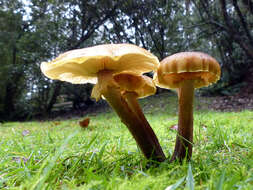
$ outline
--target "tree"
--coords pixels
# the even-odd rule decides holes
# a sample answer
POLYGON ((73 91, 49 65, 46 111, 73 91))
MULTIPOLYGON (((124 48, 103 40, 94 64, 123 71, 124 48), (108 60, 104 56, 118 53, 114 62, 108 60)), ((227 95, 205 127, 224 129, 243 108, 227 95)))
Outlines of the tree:
POLYGON ((253 2, 248 0, 212 0, 208 1, 202 0, 181 0, 177 1, 161 0, 154 1, 148 0, 119 0, 115 1, 107 0, 89 0, 85 1, 71 0, 58 1, 54 0, 47 1, 37 0, 26 1, 18 0, 0 0, 0 54, 1 58, 0 71, 0 119, 22 118, 41 113, 49 114, 59 95, 64 93, 73 94, 70 99, 76 102, 82 102, 89 101, 85 93, 89 93, 91 85, 72 86, 63 82, 49 80, 40 73, 40 62, 52 60, 61 53, 69 50, 91 46, 104 43, 133 43, 149 50, 161 59, 171 54, 182 51, 203 51, 212 55, 221 62, 223 70, 222 82, 218 83, 219 89, 235 85, 242 82, 249 82, 253 77, 253 33, 253 2))
MULTIPOLYGON (((61 52, 78 48, 82 47, 86 47, 94 43, 94 39, 96 36, 95 31, 102 25, 111 17, 117 14, 116 9, 120 4, 120 0, 116 2, 107 0, 106 0, 96 2, 92 1, 74 1, 66 2, 65 4, 61 3, 55 6, 57 10, 53 15, 58 15, 59 20, 53 22, 58 24, 61 23, 60 27, 64 28, 64 31, 62 31, 60 39, 62 40, 61 45, 64 45, 56 52, 61 52), (70 14, 65 14, 67 12, 70 14), (83 43, 86 42, 86 44, 83 43)), ((57 98, 60 93, 61 89, 63 83, 59 82, 55 82, 53 90, 50 97, 50 101, 47 102, 46 111, 49 114, 51 110, 56 101, 57 98)), ((76 92, 72 94, 77 94, 76 92)))
POLYGON ((43 1, 33 0, 26 6, 23 1, 10 1, 2 0, 0 4, 1 8, 1 21, 0 35, 4 38, 1 38, 0 44, 3 50, 1 53, 4 57, 5 64, 1 64, 3 74, 0 75, 6 80, 0 81, 4 91, 1 96, 0 100, 1 118, 5 117, 17 119, 17 107, 21 109, 18 113, 27 110, 28 114, 38 112, 49 113, 59 94, 60 94, 63 83, 49 80, 42 76, 39 67, 41 62, 49 60, 57 56, 62 52, 73 49, 88 46, 97 42, 93 41, 96 37, 96 30, 102 25, 111 17, 117 14, 116 9, 120 5, 120 1, 116 1, 102 0, 97 2, 93 1, 82 1, 72 0, 60 2, 58 1, 43 1), (26 106, 18 106, 19 103, 23 104, 27 102, 26 106))
POLYGON ((105 36, 105 41, 109 39, 112 42, 117 43, 121 42, 129 43, 133 43, 145 48, 151 51, 155 54, 161 59, 173 53, 189 49, 190 44, 192 44, 191 38, 185 38, 186 33, 184 33, 184 23, 183 19, 188 20, 185 17, 184 7, 182 5, 182 1, 165 1, 167 0, 151 1, 146 0, 138 1, 129 1, 124 2, 118 11, 119 14, 111 18, 109 22, 110 25, 103 28, 102 32, 105 36))
POLYGON ((207 39, 212 42, 215 50, 220 58, 222 65, 224 73, 223 78, 226 82, 226 85, 229 86, 240 83, 244 81, 247 82, 248 78, 252 78, 253 64, 253 40, 252 32, 253 22, 252 1, 245 0, 241 1, 233 0, 214 0, 210 1, 198 0, 192 0, 192 14, 197 13, 196 18, 198 17, 196 27, 200 28, 200 33, 205 34, 201 36, 203 39, 207 39))
POLYGON ((16 100, 21 97, 21 92, 26 85, 24 79, 24 73, 23 71, 26 65, 25 59, 20 55, 18 50, 21 45, 20 42, 25 33, 27 29, 27 25, 22 21, 22 11, 24 11, 20 3, 17 2, 13 3, 10 9, 6 8, 7 3, 5 4, 1 1, 0 22, 0 39, 1 37, 0 46, 1 50, 0 54, 1 58, 1 62, 0 67, 1 67, 0 76, 1 81, 0 84, 1 90, 2 92, 0 96, 1 103, 0 110, 1 115, 5 116, 12 116, 15 111, 16 100), (20 12, 14 12, 18 9, 20 12))

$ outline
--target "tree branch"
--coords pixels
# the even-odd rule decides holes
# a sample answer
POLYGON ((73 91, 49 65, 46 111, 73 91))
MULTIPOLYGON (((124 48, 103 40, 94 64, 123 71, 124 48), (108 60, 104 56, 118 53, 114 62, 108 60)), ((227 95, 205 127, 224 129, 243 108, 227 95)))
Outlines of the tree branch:
POLYGON ((250 0, 242 0, 243 4, 248 8, 251 13, 252 15, 253 13, 253 2, 250 0))
POLYGON ((241 35, 236 32, 230 22, 229 19, 226 9, 226 4, 225 0, 220 0, 220 2, 222 10, 223 16, 225 23, 229 29, 228 31, 227 29, 227 31, 230 35, 240 46, 253 61, 253 48, 250 44, 246 44, 245 41, 244 42, 241 38, 241 35))
POLYGON ((234 35, 235 31, 234 31, 233 27, 230 22, 229 19, 227 12, 226 5, 226 1, 224 0, 219 0, 221 5, 222 12, 225 23, 230 30, 231 35, 234 35))
POLYGON ((138 27, 138 25, 136 19, 133 19, 133 23, 134 27, 138 34, 140 38, 142 44, 145 49, 147 49, 147 46, 143 37, 143 33, 142 32, 138 27))
POLYGON ((251 44, 253 44, 253 39, 249 31, 248 26, 242 14, 238 5, 237 0, 233 0, 232 3, 233 1, 233 6, 234 6, 238 16, 240 20, 246 34, 246 35, 248 38, 251 44))
MULTIPOLYGON (((82 35, 79 39, 77 43, 68 48, 68 50, 76 49, 77 48, 86 40, 93 34, 95 30, 99 28, 105 21, 111 17, 115 16, 117 14, 116 9, 119 5, 119 3, 118 3, 110 10, 105 12, 105 16, 97 21, 93 23, 92 22, 92 16, 90 16, 86 22, 85 27, 83 24, 82 27, 83 30, 82 35), (90 28, 87 30, 86 30, 89 26, 90 28), (84 32, 87 31, 86 33, 84 32)), ((82 23, 84 23, 84 20, 88 18, 83 17, 82 19, 82 23)))

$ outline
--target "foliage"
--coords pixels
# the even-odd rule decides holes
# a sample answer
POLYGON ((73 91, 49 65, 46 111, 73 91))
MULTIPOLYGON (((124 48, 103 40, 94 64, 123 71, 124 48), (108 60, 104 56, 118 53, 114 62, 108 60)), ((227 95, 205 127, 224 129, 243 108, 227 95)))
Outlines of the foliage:
POLYGON ((199 28, 198 37, 208 41, 211 46, 212 53, 217 56, 222 64, 223 73, 222 80, 226 87, 232 86, 238 83, 247 82, 247 78, 252 78, 253 58, 253 36, 252 32, 253 22, 253 5, 252 1, 222 0, 207 1, 201 0, 191 0, 192 14, 195 18, 192 23, 196 28, 199 28))
POLYGON ((192 42, 191 39, 190 34, 186 34, 184 29, 185 25, 183 24, 187 23, 186 12, 184 9, 182 1, 165 1, 162 0, 158 1, 125 1, 122 7, 119 11, 119 14, 109 20, 112 25, 106 26, 102 29, 105 40, 106 41, 110 40, 110 42, 118 43, 123 42, 136 44, 149 50, 156 55, 161 59, 173 53, 186 50, 190 48, 192 42), (185 35, 189 35, 187 39, 185 35))
POLYGON ((167 56, 180 51, 203 51, 217 58, 222 66, 222 77, 219 83, 210 90, 215 93, 224 91, 235 91, 233 87, 238 87, 238 83, 250 83, 253 71, 253 51, 252 38, 253 15, 252 2, 247 0, 238 1, 234 0, 213 0, 209 1, 201 0, 182 0, 176 1, 160 0, 156 1, 144 0, 135 1, 131 0, 120 0, 116 1, 104 0, 94 1, 90 0, 86 1, 69 0, 59 1, 54 0, 46 1, 33 0, 29 1, 15 0, 0 0, 0 54, 1 58, 0 69, 0 120, 10 120, 25 119, 38 114, 49 114, 60 95, 68 94, 70 100, 82 105, 84 101, 91 102, 88 97, 91 85, 83 85, 77 86, 55 81, 49 80, 40 73, 40 62, 51 60, 63 52, 73 49, 91 46, 104 43, 133 43, 149 50, 161 59, 167 56))
POLYGON ((3 90, 0 99, 0 111, 1 115, 0 119, 21 119, 22 117, 37 114, 49 114, 60 93, 63 85, 61 83, 52 81, 47 79, 41 74, 39 65, 42 61, 46 61, 55 57, 60 53, 64 51, 87 46, 92 45, 96 42, 90 40, 96 37, 95 32, 107 19, 115 14, 115 10, 119 3, 114 3, 110 1, 101 1, 99 6, 92 1, 64 1, 63 3, 58 1, 38 1, 34 0, 25 5, 23 1, 1 1, 1 14, 2 24, 0 29, 2 38, 0 43, 1 47, 4 51, 0 53, 3 57, 4 64, 1 64, 2 79, 0 85, 3 90), (27 101, 31 102, 28 104, 24 104, 20 108, 18 105, 27 101), (24 114, 19 115, 20 111, 24 114), (19 108, 22 110, 17 110, 19 108))

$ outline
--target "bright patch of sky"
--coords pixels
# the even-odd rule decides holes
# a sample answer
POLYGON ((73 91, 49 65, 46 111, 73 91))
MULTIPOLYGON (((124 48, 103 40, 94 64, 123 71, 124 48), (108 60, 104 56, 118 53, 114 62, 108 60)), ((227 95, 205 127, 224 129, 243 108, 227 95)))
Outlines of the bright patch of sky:
POLYGON ((30 7, 32 4, 29 0, 22 0, 23 5, 24 3, 24 8, 26 12, 27 13, 23 15, 23 20, 25 20, 26 21, 31 19, 31 13, 32 11, 30 7))

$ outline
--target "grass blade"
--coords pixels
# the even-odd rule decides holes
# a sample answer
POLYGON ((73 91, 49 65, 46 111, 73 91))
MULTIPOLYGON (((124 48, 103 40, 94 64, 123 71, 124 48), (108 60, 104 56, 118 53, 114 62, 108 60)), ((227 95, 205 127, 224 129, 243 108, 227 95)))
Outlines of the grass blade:
POLYGON ((42 189, 43 185, 50 175, 51 170, 52 170, 55 165, 57 160, 59 157, 63 152, 70 139, 74 137, 78 132, 79 131, 77 131, 72 134, 68 136, 61 146, 56 154, 52 157, 48 157, 48 158, 42 165, 40 171, 37 176, 38 178, 38 180, 34 183, 33 187, 30 188, 34 190, 41 189, 42 189))
POLYGON ((224 169, 219 179, 218 183, 216 187, 216 190, 222 190, 223 188, 222 189, 225 177, 225 172, 224 169))
POLYGON ((182 177, 182 178, 177 181, 177 182, 172 185, 168 186, 165 190, 175 190, 184 182, 185 178, 186 177, 182 177))
POLYGON ((97 160, 101 160, 103 155, 104 154, 107 143, 104 143, 101 149, 100 150, 100 151, 97 158, 99 159, 97 160))
POLYGON ((187 189, 192 190, 194 190, 194 180, 192 172, 191 164, 189 162, 187 176, 186 181, 186 185, 187 189))

